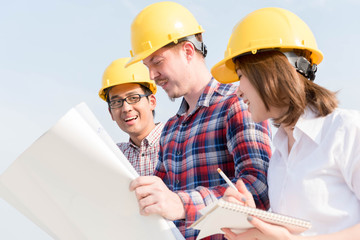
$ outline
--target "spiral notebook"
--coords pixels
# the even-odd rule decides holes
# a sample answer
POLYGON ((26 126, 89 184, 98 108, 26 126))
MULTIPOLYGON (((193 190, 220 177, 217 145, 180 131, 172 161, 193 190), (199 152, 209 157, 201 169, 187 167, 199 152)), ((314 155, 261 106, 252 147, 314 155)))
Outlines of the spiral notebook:
POLYGON ((254 216, 264 221, 286 227, 291 233, 298 234, 307 230, 311 227, 311 223, 308 221, 263 210, 232 203, 221 199, 199 211, 203 216, 191 225, 190 227, 201 231, 196 239, 200 239, 215 234, 222 234, 221 228, 230 228, 235 232, 239 233, 253 227, 247 220, 248 215, 254 216))

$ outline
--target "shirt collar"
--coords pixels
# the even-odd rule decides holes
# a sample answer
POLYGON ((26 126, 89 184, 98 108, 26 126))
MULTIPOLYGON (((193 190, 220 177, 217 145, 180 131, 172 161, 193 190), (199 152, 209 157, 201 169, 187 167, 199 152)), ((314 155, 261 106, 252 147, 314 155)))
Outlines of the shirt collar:
MULTIPOLYGON (((301 134, 304 134, 308 136, 311 140, 317 144, 321 143, 322 129, 325 119, 325 117, 317 117, 317 114, 309 108, 306 108, 304 112, 300 117, 297 122, 294 128, 293 134, 295 139, 298 140, 301 134)), ((282 140, 288 138, 284 138, 286 135, 285 131, 281 126, 276 133, 273 142, 275 147, 280 147, 284 144, 287 144, 287 142, 282 140)))
MULTIPOLYGON (((146 144, 153 146, 158 143, 159 138, 161 133, 164 126, 164 124, 160 122, 158 124, 157 122, 153 130, 141 141, 141 145, 146 144)), ((133 147, 137 149, 140 148, 134 144, 130 138, 129 140, 129 144, 133 147)))
MULTIPOLYGON (((209 107, 214 99, 213 97, 216 93, 222 96, 229 94, 235 93, 236 89, 235 85, 227 84, 226 83, 227 87, 221 87, 221 86, 226 84, 221 84, 218 82, 212 77, 211 79, 205 88, 198 101, 196 105, 196 109, 202 106, 207 107, 209 107), (229 88, 233 88, 233 91, 229 91, 229 88)), ((189 106, 184 97, 177 113, 178 116, 182 116, 182 115, 186 114, 187 110, 188 110, 189 106)))
POLYGON ((316 143, 319 144, 321 141, 322 131, 322 127, 324 123, 325 119, 325 117, 317 117, 317 113, 313 111, 309 108, 306 108, 303 115, 301 115, 301 116, 297 122, 294 129, 294 135, 298 129, 300 131, 305 134, 312 140, 316 143))
POLYGON ((153 146, 158 143, 159 138, 161 134, 162 130, 164 126, 164 124, 159 122, 160 123, 156 123, 155 127, 150 133, 144 140, 146 140, 150 146, 153 146))

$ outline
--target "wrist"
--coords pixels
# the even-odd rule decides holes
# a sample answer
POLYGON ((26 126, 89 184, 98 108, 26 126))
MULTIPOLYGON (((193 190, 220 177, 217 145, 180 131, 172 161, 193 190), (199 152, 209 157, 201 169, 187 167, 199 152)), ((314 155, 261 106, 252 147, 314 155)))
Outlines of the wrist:
POLYGON ((178 194, 175 193, 177 200, 177 218, 174 220, 181 220, 186 218, 186 216, 184 204, 181 198, 178 194))

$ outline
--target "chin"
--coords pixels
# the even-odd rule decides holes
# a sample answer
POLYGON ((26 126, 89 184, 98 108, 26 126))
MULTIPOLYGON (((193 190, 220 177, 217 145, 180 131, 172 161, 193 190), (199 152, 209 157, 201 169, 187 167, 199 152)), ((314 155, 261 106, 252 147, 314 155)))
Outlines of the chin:
POLYGON ((268 119, 264 118, 253 118, 254 122, 259 123, 264 121, 268 119))
POLYGON ((251 116, 253 121, 257 123, 263 121, 263 119, 255 116, 252 114, 252 116, 251 116))
POLYGON ((178 96, 180 95, 174 93, 170 94, 172 93, 168 93, 168 97, 171 99, 175 99, 174 100, 178 98, 183 97, 183 95, 178 96))

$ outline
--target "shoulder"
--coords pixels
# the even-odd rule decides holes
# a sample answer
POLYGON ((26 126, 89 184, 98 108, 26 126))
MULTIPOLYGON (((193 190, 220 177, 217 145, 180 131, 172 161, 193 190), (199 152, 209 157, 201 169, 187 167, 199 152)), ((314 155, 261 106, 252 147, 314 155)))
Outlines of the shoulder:
POLYGON ((321 127, 321 141, 330 146, 334 146, 331 148, 341 150, 337 151, 340 159, 343 159, 343 155, 347 155, 344 153, 358 152, 360 150, 357 146, 360 140, 360 112, 355 110, 337 109, 325 117, 324 118, 323 123, 321 127))
POLYGON ((218 83, 217 81, 217 87, 215 91, 219 94, 225 96, 229 96, 236 95, 237 90, 237 86, 233 84, 228 84, 218 83))
MULTIPOLYGON (((233 84, 225 84, 217 82, 216 81, 216 86, 214 90, 214 94, 212 95, 212 99, 211 103, 214 104, 218 104, 220 103, 233 105, 234 104, 238 105, 242 103, 242 99, 237 96, 237 90, 238 86, 233 84)), ((245 105, 246 104, 242 105, 245 106, 245 105)))
POLYGON ((349 130, 352 131, 356 129, 360 129, 360 111, 354 110, 343 109, 337 108, 339 109, 335 109, 332 113, 327 116, 326 117, 326 125, 331 125, 339 129, 349 130))
POLYGON ((156 123, 155 128, 152 130, 157 133, 161 133, 165 125, 165 124, 161 122, 157 122, 159 123, 156 123))
POLYGON ((177 114, 173 116, 168 119, 161 127, 161 136, 166 135, 170 132, 174 131, 174 129, 173 128, 177 126, 179 123, 179 117, 177 114))
POLYGON ((143 141, 146 139, 151 146, 155 146, 159 144, 159 139, 163 130, 164 126, 164 124, 160 122, 158 124, 157 122, 154 128, 149 134, 143 141))
POLYGON ((119 142, 121 143, 117 143, 117 145, 122 152, 123 152, 130 148, 130 143, 128 142, 119 142))

